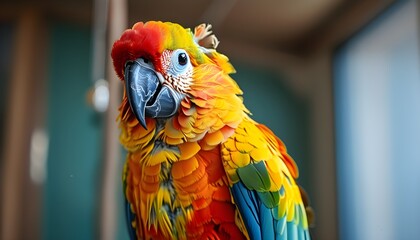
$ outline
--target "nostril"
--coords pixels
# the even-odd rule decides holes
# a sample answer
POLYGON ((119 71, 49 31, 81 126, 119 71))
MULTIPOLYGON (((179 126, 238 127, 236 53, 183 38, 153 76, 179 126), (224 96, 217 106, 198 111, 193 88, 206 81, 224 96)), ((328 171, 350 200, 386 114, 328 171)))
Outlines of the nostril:
POLYGON ((124 66, 124 68, 125 70, 128 66, 133 64, 133 61, 127 61, 124 66))
POLYGON ((147 58, 143 57, 140 58, 145 62, 143 63, 149 63, 149 60, 147 58))

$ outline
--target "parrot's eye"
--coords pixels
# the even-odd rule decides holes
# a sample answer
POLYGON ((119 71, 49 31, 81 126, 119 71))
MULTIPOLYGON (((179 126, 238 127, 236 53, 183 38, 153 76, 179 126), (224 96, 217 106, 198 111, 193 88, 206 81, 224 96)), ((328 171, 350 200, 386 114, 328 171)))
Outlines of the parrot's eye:
POLYGON ((187 53, 184 49, 177 49, 172 52, 170 68, 168 71, 173 75, 175 76, 183 74, 189 69, 192 67, 190 61, 189 57, 187 53))
POLYGON ((182 52, 178 54, 178 63, 183 66, 184 65, 186 65, 188 61, 188 57, 187 57, 186 53, 182 52))

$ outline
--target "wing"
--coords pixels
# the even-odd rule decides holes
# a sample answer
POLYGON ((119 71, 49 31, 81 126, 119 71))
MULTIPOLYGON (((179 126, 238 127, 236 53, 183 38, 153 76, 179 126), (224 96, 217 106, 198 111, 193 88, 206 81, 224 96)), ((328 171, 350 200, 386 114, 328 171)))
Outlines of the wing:
POLYGON ((267 127, 256 123, 247 117, 239 126, 234 133, 222 146, 222 154, 225 170, 230 182, 231 192, 240 214, 243 223, 248 232, 250 239, 289 239, 297 240, 310 239, 308 228, 308 222, 298 186, 295 181, 298 176, 298 171, 295 162, 287 153, 284 145, 267 127))

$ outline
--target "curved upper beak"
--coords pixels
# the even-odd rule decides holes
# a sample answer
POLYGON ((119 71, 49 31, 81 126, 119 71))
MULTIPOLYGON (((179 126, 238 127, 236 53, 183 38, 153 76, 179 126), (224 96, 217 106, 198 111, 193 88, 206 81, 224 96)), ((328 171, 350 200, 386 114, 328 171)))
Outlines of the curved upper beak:
POLYGON ((140 58, 133 61, 127 62, 125 69, 125 83, 126 91, 130 106, 133 112, 141 125, 147 129, 145 117, 160 118, 167 118, 172 116, 177 112, 180 103, 184 96, 184 95, 176 91, 169 86, 164 84, 164 78, 160 73, 156 72, 152 64, 148 61, 142 58, 140 58))

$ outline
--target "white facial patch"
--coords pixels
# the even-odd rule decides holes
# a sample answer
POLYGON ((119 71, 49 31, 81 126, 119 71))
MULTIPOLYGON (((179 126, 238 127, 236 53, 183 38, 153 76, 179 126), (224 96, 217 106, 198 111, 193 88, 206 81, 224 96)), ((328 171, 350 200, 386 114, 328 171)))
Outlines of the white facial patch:
POLYGON ((162 55, 162 68, 164 72, 165 84, 169 85, 178 91, 184 93, 189 90, 192 80, 193 67, 189 58, 188 54, 185 50, 181 49, 170 51, 172 50, 165 50, 162 55))

